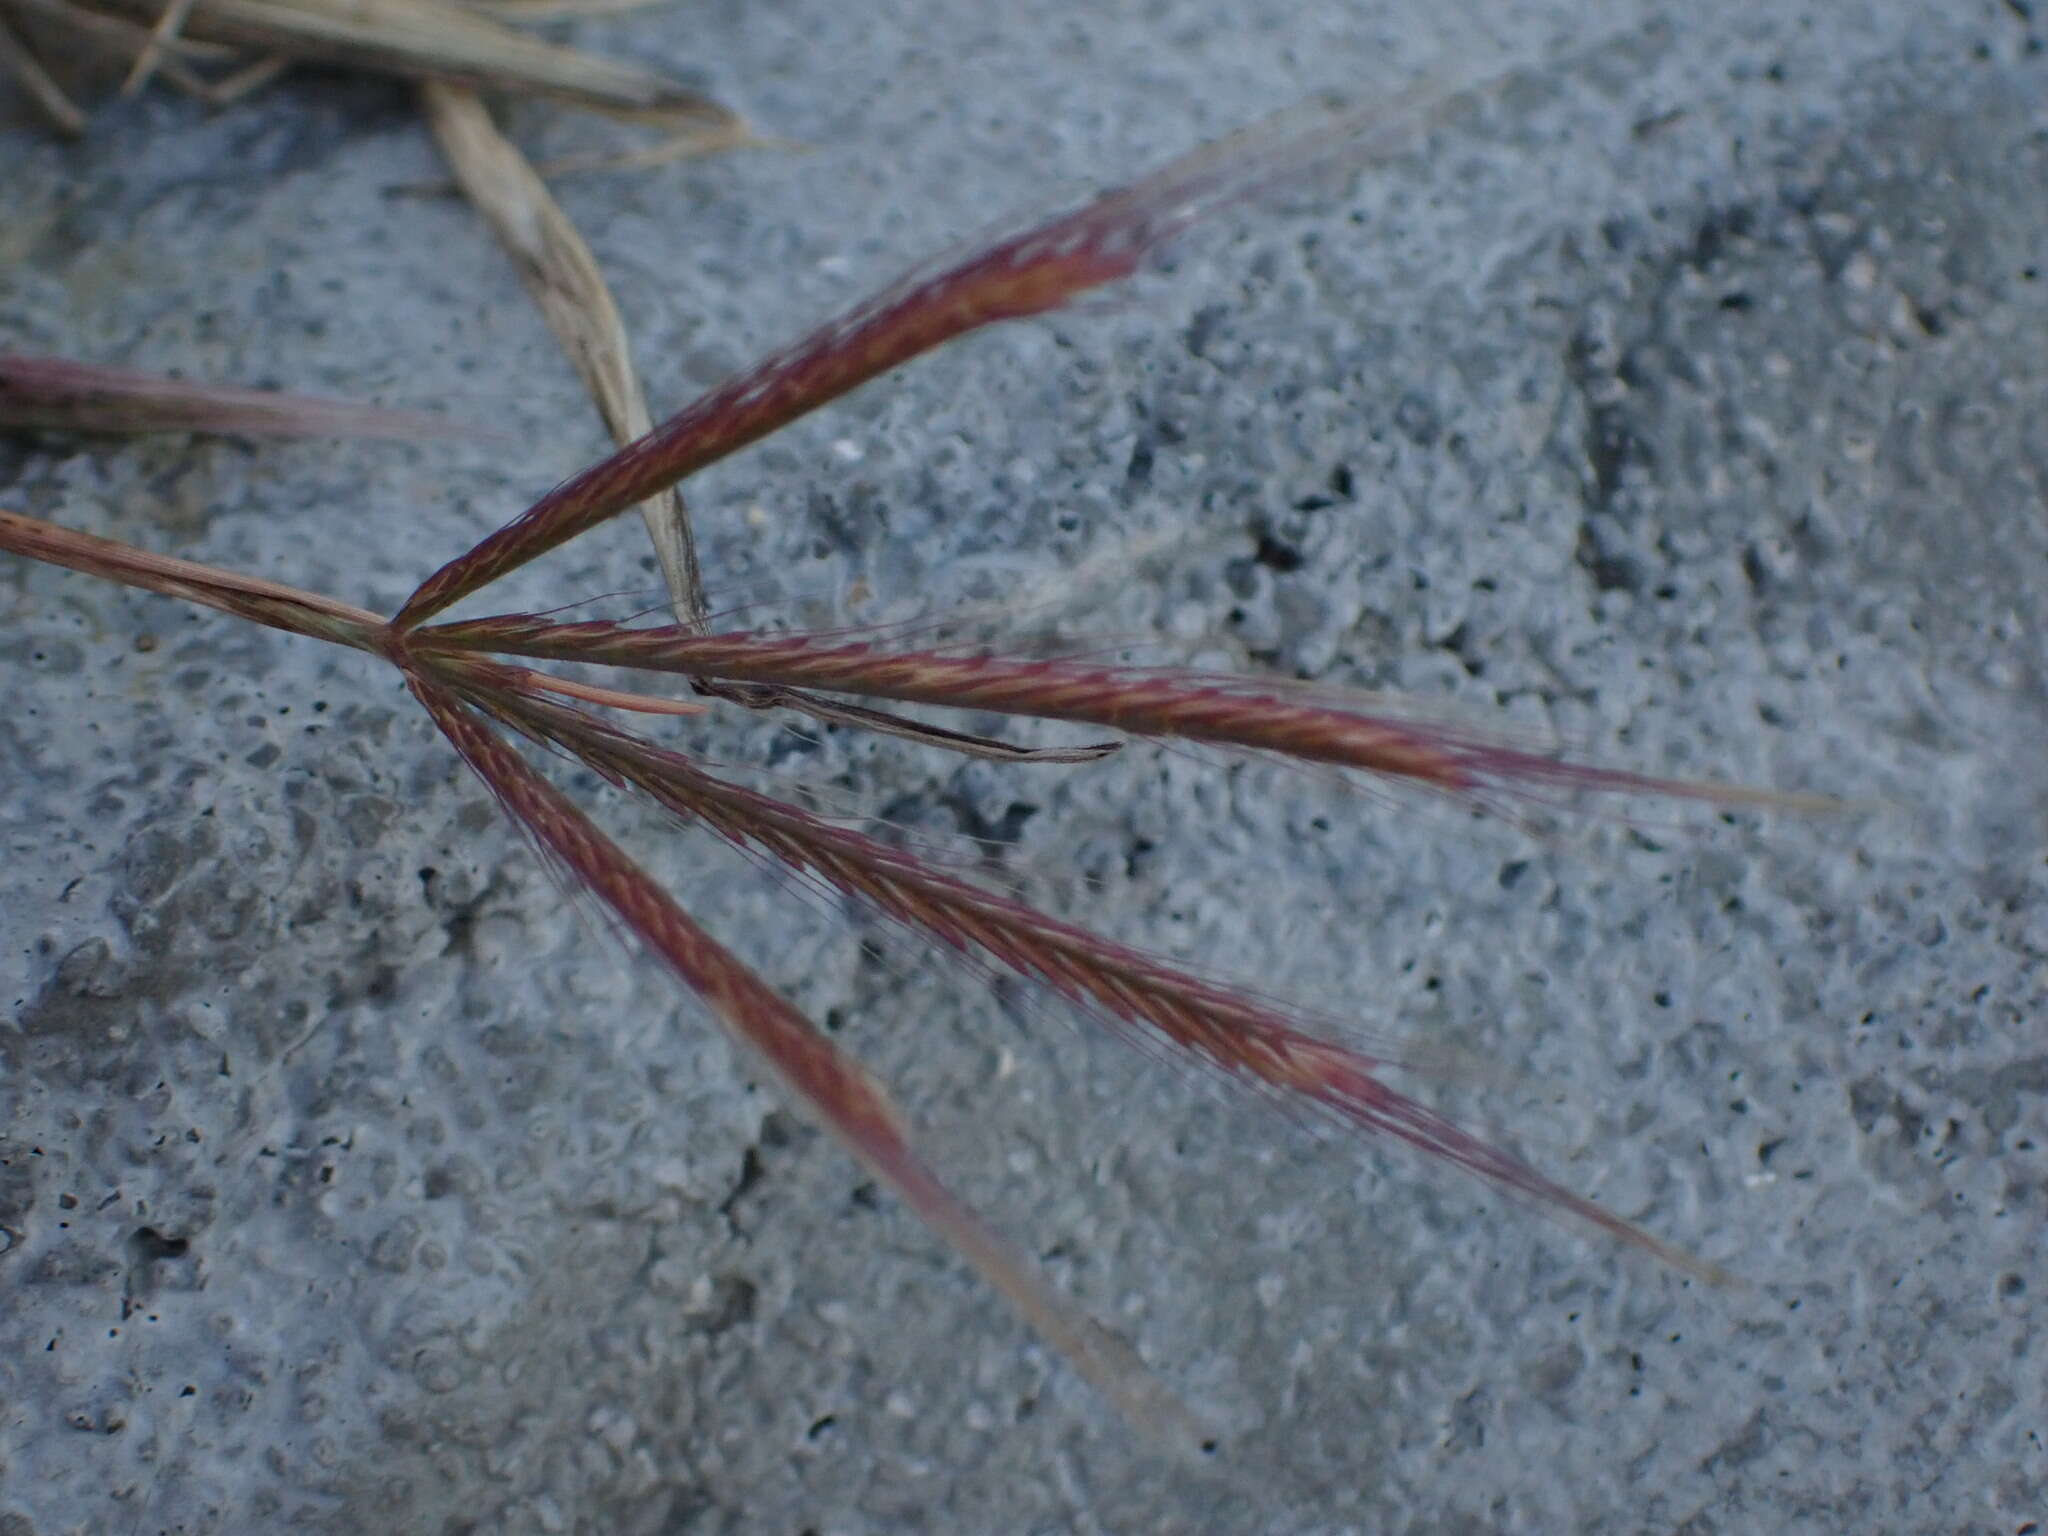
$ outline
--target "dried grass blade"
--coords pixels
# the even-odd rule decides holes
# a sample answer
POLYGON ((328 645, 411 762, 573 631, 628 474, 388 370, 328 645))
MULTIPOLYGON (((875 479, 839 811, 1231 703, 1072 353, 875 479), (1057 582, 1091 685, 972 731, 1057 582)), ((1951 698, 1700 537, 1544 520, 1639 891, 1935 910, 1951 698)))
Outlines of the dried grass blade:
POLYGON ((1071 1307, 949 1190, 912 1149, 897 1111, 877 1084, 790 1005, 698 926, 669 895, 457 696, 439 683, 414 671, 407 680, 444 735, 520 826, 602 901, 671 972, 705 1002, 728 1032, 768 1066, 792 1096, 981 1274, 1140 1431, 1192 1449, 1205 1435, 1125 1343, 1071 1307))
POLYGON ((0 426, 99 433, 189 432, 257 436, 322 436, 416 441, 489 435, 438 415, 272 391, 184 381, 138 371, 61 359, 0 353, 0 426))
POLYGON ((164 57, 165 47, 178 36, 197 0, 169 0, 152 29, 150 38, 135 60, 130 72, 121 85, 121 96, 132 98, 144 88, 164 57))
POLYGON ((0 17, 0 62, 54 129, 66 137, 81 137, 87 125, 87 117, 71 100, 26 44, 4 19, 0 17))
MULTIPOLYGON (((480 98, 466 87, 428 81, 420 89, 428 120, 462 190, 491 227, 593 398, 615 442, 626 443, 648 431, 651 419, 616 304, 589 247, 519 149, 497 130, 480 98)), ((701 572, 685 506, 672 486, 657 493, 639 508, 663 570, 677 619, 686 628, 700 627, 706 612, 701 572)))
MULTIPOLYGON (((201 83, 197 92, 207 103, 216 107, 225 107, 249 95, 275 80, 292 68, 294 60, 281 55, 272 55, 258 59, 218 79, 201 83)), ((161 65, 164 74, 180 84, 170 64, 161 65)))
POLYGON ((186 60, 229 61, 239 57, 235 49, 216 44, 199 42, 180 36, 155 39, 152 29, 63 0, 0 0, 1 4, 41 23, 67 50, 78 47, 131 66, 154 50, 156 74, 190 97, 219 105, 240 75, 218 84, 203 78, 186 60))
POLYGON ((547 182, 583 175, 652 169, 682 160, 741 148, 772 149, 799 153, 808 147, 796 141, 764 137, 755 133, 745 122, 737 119, 728 124, 698 125, 670 131, 655 142, 636 148, 564 154, 536 164, 535 171, 547 182))
POLYGON ((695 472, 922 353, 989 324, 1046 313, 1142 269, 1167 242, 1224 206, 1338 165, 1352 168, 1404 141, 1461 92, 1421 88, 1393 102, 1362 109, 1295 114, 1187 155, 1142 181, 1102 195, 1076 210, 987 244, 935 272, 921 271, 707 394, 636 441, 574 476, 422 584, 397 617, 409 629, 497 578, 695 472))
POLYGON ((856 831, 832 824, 788 804, 717 780, 690 761, 572 707, 503 690, 512 679, 484 663, 486 704, 517 729, 556 744, 614 780, 634 783, 676 815, 809 873, 955 950, 979 952, 1055 991, 1139 1044, 1310 1106, 1368 1135, 1389 1137, 1457 1166, 1541 1207, 1619 1238, 1690 1274, 1719 1282, 1725 1273, 1564 1187, 1382 1081, 1381 1072, 1394 1062, 1316 1035, 1283 1006, 1252 992, 1221 985, 963 880, 856 831))
MULTIPOLYGON (((532 38, 461 6, 432 0, 198 0, 185 29, 193 36, 411 78, 432 78, 520 91, 537 91, 604 108, 658 109, 708 121, 729 120, 727 110, 677 82, 634 65, 594 56, 532 38)), ((111 8, 154 18, 154 0, 104 0, 111 8)))
MULTIPOLYGON (((63 31, 67 41, 81 42, 107 57, 133 62, 151 45, 152 28, 66 0, 0 0, 9 9, 40 19, 63 31)), ((160 40, 159 51, 183 57, 217 61, 236 58, 236 50, 219 44, 199 42, 184 36, 160 40)))

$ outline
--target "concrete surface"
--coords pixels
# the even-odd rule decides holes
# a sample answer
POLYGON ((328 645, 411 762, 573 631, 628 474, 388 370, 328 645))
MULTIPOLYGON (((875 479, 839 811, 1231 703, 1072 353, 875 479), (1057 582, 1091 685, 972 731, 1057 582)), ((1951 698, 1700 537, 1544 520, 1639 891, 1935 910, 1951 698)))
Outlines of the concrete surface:
MULTIPOLYGON (((1216 1479, 1160 1464, 919 1227, 747 1078, 699 1015, 565 900, 386 677, 353 659, 53 571, 0 568, 0 1530, 658 1532, 2025 1532, 2048 1520, 2042 1252, 2048 1178, 2043 616, 2048 616, 2048 116, 2042 18, 2014 0, 1730 1, 1704 22, 1633 5, 1272 7, 785 3, 676 7, 585 32, 690 69, 770 130, 819 147, 570 183, 564 195, 615 278, 658 404, 692 391, 989 219, 1133 172, 1321 88, 1384 89, 1484 48, 1524 58, 1625 34, 1457 119, 1351 193, 1229 222, 1134 303, 978 339, 707 475, 696 498, 719 589, 797 623, 884 619, 997 598, 1031 635, 1151 637, 1157 653, 1416 692, 1649 769, 1716 774, 1888 802, 1885 814, 1809 821, 1637 809, 1543 837, 1276 769, 1139 750, 1094 769, 1002 770, 836 733, 813 749, 759 719, 689 725, 685 740, 945 838, 995 833, 1034 896, 1107 930, 1453 1047, 1478 1064, 1430 1091, 1578 1186, 1749 1278, 1714 1295, 1452 1178, 1327 1137, 1144 1062, 599 794, 611 822, 724 935, 892 1082, 962 1187, 1231 1432, 1216 1479)), ((0 446, 6 503, 380 606, 600 448, 595 419, 481 226, 458 204, 389 195, 435 166, 401 91, 308 76, 216 117, 164 97, 112 111, 73 149, 9 129, 0 188, 0 345, 447 409, 512 427, 511 449, 41 440, 0 446)), ((649 584, 637 530, 558 555, 501 600, 551 605, 649 584)))

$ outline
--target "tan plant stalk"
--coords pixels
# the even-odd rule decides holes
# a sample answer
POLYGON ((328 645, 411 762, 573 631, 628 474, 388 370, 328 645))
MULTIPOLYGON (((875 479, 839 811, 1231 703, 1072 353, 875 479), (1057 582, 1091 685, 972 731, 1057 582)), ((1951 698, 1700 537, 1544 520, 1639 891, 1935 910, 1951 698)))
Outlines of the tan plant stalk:
MULTIPOLYGON (((488 223, 595 402, 609 432, 622 445, 650 430, 651 419, 618 309, 591 250, 520 151, 493 124, 487 109, 472 89, 431 80, 419 88, 427 120, 465 195, 488 223)), ((639 508, 664 574, 678 622, 696 629, 704 618, 703 581, 688 517, 680 492, 668 486, 647 499, 639 508)))

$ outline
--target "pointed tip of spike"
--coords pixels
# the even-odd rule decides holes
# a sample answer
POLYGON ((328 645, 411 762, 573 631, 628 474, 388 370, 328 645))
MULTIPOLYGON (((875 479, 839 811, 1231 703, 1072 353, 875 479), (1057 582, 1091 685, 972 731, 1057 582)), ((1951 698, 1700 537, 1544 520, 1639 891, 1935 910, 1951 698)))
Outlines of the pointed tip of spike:
POLYGON ((1648 778, 1634 786, 1622 785, 1623 789, 1638 788, 1645 793, 1716 803, 1726 806, 1790 812, 1795 814, 1835 816, 1869 814, 1891 809, 1882 802, 1792 791, 1782 791, 1710 780, 1664 779, 1648 778))
POLYGON ((1624 1224, 1625 1234, 1632 1245, 1642 1248, 1668 1266, 1715 1289, 1731 1291, 1749 1289, 1752 1283, 1734 1272, 1632 1224, 1624 1224))

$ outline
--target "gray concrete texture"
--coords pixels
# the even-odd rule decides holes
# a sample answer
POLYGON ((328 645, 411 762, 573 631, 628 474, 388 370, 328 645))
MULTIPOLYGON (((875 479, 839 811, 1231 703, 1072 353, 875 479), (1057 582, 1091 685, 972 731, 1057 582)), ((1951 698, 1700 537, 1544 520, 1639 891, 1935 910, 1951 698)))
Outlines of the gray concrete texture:
MULTIPOLYGON (((990 631, 1415 695, 1624 765, 1831 792, 1887 807, 1830 819, 1616 808, 1539 834, 1273 765, 1137 749, 1091 769, 996 767, 836 731, 811 744, 758 717, 685 723, 679 737, 720 764, 895 820, 964 857, 982 835, 1035 899, 1104 930, 1450 1051, 1427 1095, 1749 1283, 1713 1292, 1474 1187, 1177 1074, 566 775, 699 915, 889 1082, 958 1186, 1227 1430, 1213 1477, 1160 1462, 910 1217, 749 1075, 701 1013, 556 886, 393 683, 360 659, 47 569, 0 569, 0 1531, 987 1532, 2027 1532, 2048 1521, 2042 1251, 2048 1180, 2043 618, 2048 616, 2048 74, 2042 18, 2016 2, 1639 5, 779 4, 662 9, 576 34, 683 69, 810 154, 756 152, 562 186, 619 292, 659 409, 995 219, 1112 181, 1327 87, 1376 92, 1479 60, 1590 50, 1460 114, 1355 185, 1226 218, 1132 301, 989 334, 915 366, 704 477, 695 496, 713 584, 766 622, 869 623, 992 604, 990 631)), ((391 195, 437 166, 402 90, 308 74, 217 116, 163 96, 111 111, 77 148, 8 130, 0 243, 0 345, 418 406, 508 426, 509 447, 21 441, 0 448, 6 505, 380 606, 603 447, 595 416, 481 224, 457 201, 391 195)), ((495 605, 551 606, 651 586, 642 537, 623 525, 520 575, 495 605)), ((518 129, 543 148, 577 130, 524 111, 518 129)))

